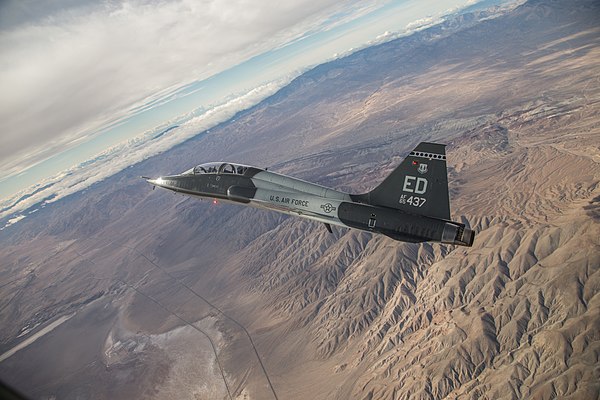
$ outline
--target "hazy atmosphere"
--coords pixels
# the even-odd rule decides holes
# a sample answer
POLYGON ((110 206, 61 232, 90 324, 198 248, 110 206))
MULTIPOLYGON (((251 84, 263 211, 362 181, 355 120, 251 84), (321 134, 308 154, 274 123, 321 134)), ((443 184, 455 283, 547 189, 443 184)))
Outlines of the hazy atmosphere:
POLYGON ((271 95, 307 68, 363 47, 440 22, 444 17, 478 3, 471 0, 437 1, 402 1, 253 2, 134 1, 122 2, 2 2, 0 16, 0 83, 4 89, 0 97, 0 127, 4 133, 0 143, 0 218, 16 213, 46 199, 56 199, 79 190, 149 156, 169 148, 271 95), (162 131, 174 127, 166 136, 162 131))
POLYGON ((598 399, 600 385, 600 5, 596 0, 452 1, 167 1, 85 2, 0 1, 0 290, 0 381, 32 399, 474 399, 598 399), (201 198, 175 193, 170 176, 214 160, 241 164, 243 172, 191 174, 218 189, 229 178, 255 186, 226 185, 201 198), (251 203, 266 186, 282 191, 286 181, 305 189, 306 205, 325 192, 315 212, 289 211, 283 204, 251 203), (381 203, 374 189, 404 165, 411 167, 410 179, 445 188, 435 199, 424 188, 414 210, 401 201, 412 181, 404 179, 385 186, 392 202, 381 203), (346 223, 341 209, 366 210, 363 225, 346 223), (427 236, 433 223, 459 228, 451 235, 427 236), (383 230, 397 219, 416 235, 383 230), (476 233, 471 243, 457 241, 466 232, 476 233), (415 151, 425 141, 427 151, 415 151))

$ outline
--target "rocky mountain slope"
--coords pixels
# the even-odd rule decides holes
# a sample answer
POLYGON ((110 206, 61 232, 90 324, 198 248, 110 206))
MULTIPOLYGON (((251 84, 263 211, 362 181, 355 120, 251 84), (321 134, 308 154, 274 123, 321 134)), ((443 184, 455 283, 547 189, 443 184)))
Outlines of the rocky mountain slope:
POLYGON ((0 363, 0 377, 35 397, 154 398, 320 398, 324 399, 597 398, 600 391, 600 186, 600 35, 598 2, 531 1, 506 15, 449 32, 440 27, 363 51, 308 72, 274 97, 205 134, 51 206, 1 233, 0 352, 4 353, 60 317, 72 317, 0 363), (267 212, 194 200, 151 189, 135 176, 182 171, 204 160, 227 159, 263 166, 352 192, 364 192, 379 183, 417 143, 423 140, 448 142, 452 215, 469 223, 479 232, 472 249, 424 243, 406 244, 361 232, 337 229, 332 236, 321 225, 267 212))

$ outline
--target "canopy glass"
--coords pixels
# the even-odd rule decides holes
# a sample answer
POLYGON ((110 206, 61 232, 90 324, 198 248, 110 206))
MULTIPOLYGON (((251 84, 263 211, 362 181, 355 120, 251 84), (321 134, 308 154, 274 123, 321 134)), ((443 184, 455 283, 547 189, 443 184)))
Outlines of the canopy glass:
POLYGON ((201 164, 183 173, 184 174, 194 175, 207 174, 234 174, 243 175, 248 168, 248 166, 237 164, 231 163, 215 162, 209 163, 201 164))

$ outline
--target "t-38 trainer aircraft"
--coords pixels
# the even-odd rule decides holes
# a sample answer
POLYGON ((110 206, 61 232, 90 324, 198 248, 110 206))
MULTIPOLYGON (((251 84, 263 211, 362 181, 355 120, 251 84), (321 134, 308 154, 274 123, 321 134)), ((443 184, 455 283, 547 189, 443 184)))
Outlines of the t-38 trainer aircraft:
POLYGON ((331 224, 383 234, 399 241, 412 242, 433 241, 471 247, 476 233, 459 222, 451 222, 447 178, 445 146, 441 144, 421 142, 408 156, 381 184, 368 193, 353 195, 259 168, 227 162, 201 164, 179 175, 165 176, 154 179, 144 177, 150 184, 191 196, 210 198, 272 210, 322 222, 331 233, 331 224))

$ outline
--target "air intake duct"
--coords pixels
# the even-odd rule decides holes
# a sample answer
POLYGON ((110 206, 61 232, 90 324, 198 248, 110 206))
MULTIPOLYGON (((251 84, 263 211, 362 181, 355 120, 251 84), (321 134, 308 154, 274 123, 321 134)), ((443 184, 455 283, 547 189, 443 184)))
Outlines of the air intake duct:
POLYGON ((237 186, 230 186, 227 191, 227 195, 230 200, 243 203, 249 203, 254 196, 256 192, 256 188, 245 187, 237 186))

